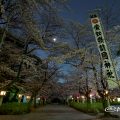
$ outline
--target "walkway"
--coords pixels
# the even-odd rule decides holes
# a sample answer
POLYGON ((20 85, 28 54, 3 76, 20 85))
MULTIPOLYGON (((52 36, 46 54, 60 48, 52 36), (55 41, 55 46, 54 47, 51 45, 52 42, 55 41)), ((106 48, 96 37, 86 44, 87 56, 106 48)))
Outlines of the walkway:
POLYGON ((66 106, 58 105, 48 105, 48 106, 37 109, 36 111, 29 114, 23 115, 0 115, 0 120, 92 120, 96 117, 95 116, 91 116, 75 110, 66 106))

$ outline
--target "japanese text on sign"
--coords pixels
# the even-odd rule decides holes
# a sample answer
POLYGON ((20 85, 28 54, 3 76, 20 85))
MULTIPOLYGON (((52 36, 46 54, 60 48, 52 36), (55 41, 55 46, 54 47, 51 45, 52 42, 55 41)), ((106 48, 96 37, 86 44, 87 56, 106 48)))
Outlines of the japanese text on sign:
POLYGON ((105 39, 102 28, 100 21, 100 20, 96 14, 92 14, 94 15, 91 15, 91 21, 93 30, 96 40, 100 54, 103 62, 107 78, 109 81, 108 80, 109 87, 113 88, 118 86, 116 82, 117 81, 117 76, 116 76, 114 68, 110 55, 105 39), (114 80, 115 82, 113 82, 114 80))

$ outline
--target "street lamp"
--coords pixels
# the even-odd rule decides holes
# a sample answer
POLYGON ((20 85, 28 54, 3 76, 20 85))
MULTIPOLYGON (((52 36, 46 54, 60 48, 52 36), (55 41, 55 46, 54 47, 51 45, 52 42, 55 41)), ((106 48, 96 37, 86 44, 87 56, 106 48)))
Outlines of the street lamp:
POLYGON ((82 99, 85 99, 85 96, 81 96, 82 99))
POLYGON ((90 96, 90 101, 92 104, 92 99, 93 95, 92 94, 88 95, 90 96))
POLYGON ((76 98, 79 99, 79 97, 76 98))
POLYGON ((90 94, 90 98, 92 98, 92 96, 94 95, 90 94))
POLYGON ((107 90, 105 90, 104 93, 105 96, 108 95, 109 91, 107 90))
POLYGON ((0 105, 2 105, 2 103, 3 99, 6 94, 6 91, 0 91, 0 105))
POLYGON ((105 94, 107 95, 108 94, 108 90, 105 90, 105 94))
POLYGON ((113 102, 115 102, 115 99, 113 99, 113 102))
POLYGON ((79 102, 79 98, 81 98, 77 96, 77 102, 79 102))
POLYGON ((86 102, 85 101, 85 96, 81 96, 82 100, 82 103, 86 102))
POLYGON ((108 95, 109 91, 107 90, 105 90, 104 95, 107 101, 107 105, 109 106, 110 104, 109 93, 108 95))
POLYGON ((30 99, 32 97, 30 96, 26 96, 27 99, 30 99))
POLYGON ((37 100, 40 100, 40 98, 37 98, 37 100))
POLYGON ((1 96, 5 96, 6 95, 6 91, 1 91, 0 94, 1 96))
POLYGON ((21 98, 22 96, 22 94, 18 94, 18 97, 21 98))
POLYGON ((120 102, 120 98, 117 98, 117 101, 120 102))

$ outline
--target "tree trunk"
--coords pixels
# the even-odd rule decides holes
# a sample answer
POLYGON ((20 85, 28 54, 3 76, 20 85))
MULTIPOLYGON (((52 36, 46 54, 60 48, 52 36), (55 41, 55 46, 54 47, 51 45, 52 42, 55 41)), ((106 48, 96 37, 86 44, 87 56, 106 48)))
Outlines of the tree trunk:
POLYGON ((102 103, 104 111, 104 116, 110 116, 110 113, 105 111, 105 108, 109 106, 108 101, 108 96, 104 95, 105 89, 106 91, 108 89, 108 85, 106 80, 104 80, 103 75, 103 68, 102 70, 103 66, 103 63, 101 61, 100 66, 100 68, 101 72, 100 70, 101 74, 101 82, 103 89, 103 91, 99 91, 98 89, 98 92, 102 99, 102 103))
POLYGON ((34 108, 38 107, 37 106, 36 100, 36 96, 37 96, 35 92, 34 97, 34 108))
POLYGON ((5 29, 2 37, 0 41, 0 50, 4 42, 4 40, 6 37, 6 31, 5 29))

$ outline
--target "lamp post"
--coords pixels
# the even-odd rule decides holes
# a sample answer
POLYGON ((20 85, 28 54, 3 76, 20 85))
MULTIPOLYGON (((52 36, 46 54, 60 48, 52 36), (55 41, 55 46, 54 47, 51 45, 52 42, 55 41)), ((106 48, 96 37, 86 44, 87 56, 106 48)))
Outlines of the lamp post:
POLYGON ((1 96, 5 96, 6 95, 6 91, 1 91, 0 94, 1 96))
POLYGON ((0 91, 0 105, 2 105, 3 98, 6 94, 6 91, 0 91))
POLYGON ((31 96, 27 95, 26 98, 28 103, 29 99, 30 101, 31 96))
POLYGON ((108 95, 108 90, 105 90, 105 94, 108 95))
POLYGON ((92 105, 92 96, 94 95, 90 94, 90 102, 92 105))
POLYGON ((77 102, 79 102, 79 98, 81 98, 77 96, 77 102))
POLYGON ((107 101, 107 105, 110 106, 109 95, 109 91, 107 90, 105 90, 104 95, 105 96, 107 101))
POLYGON ((21 98, 22 96, 22 94, 18 94, 18 97, 21 98))
POLYGON ((82 100, 82 103, 85 103, 85 96, 81 96, 82 100))
POLYGON ((22 94, 18 94, 18 102, 20 103, 21 102, 22 94))

